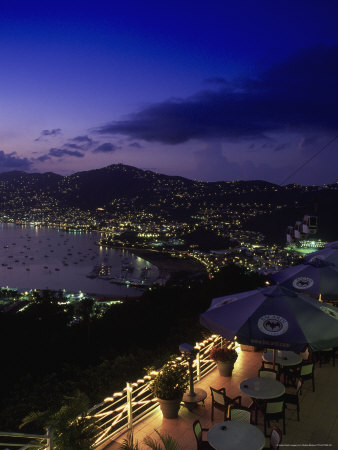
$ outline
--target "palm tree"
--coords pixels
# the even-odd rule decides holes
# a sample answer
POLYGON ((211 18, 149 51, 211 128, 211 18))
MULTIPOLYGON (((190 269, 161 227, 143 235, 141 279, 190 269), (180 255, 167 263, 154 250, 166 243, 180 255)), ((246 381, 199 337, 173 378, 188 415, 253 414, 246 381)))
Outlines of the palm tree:
MULTIPOLYGON (((182 448, 174 438, 168 434, 161 434, 156 428, 155 431, 159 437, 161 441, 157 441, 149 436, 145 437, 142 443, 144 444, 153 450, 182 450, 182 448)), ((137 440, 135 442, 133 433, 131 432, 126 439, 124 439, 120 447, 120 450, 139 450, 139 444, 137 440)))
POLYGON ((41 412, 39 411, 31 413, 24 418, 20 426, 20 428, 30 423, 34 422, 44 428, 50 427, 53 435, 53 449, 60 450, 70 449, 75 450, 93 450, 95 439, 99 431, 93 418, 88 418, 89 398, 84 394, 78 391, 74 397, 66 398, 67 402, 56 412, 48 411, 41 412))

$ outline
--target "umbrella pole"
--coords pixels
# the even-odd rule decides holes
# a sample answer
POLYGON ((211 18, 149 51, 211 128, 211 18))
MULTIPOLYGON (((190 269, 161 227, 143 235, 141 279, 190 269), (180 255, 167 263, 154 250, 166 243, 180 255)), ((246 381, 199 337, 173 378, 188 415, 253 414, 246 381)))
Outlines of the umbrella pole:
POLYGON ((275 370, 275 364, 276 354, 276 350, 274 347, 273 352, 273 370, 275 370))

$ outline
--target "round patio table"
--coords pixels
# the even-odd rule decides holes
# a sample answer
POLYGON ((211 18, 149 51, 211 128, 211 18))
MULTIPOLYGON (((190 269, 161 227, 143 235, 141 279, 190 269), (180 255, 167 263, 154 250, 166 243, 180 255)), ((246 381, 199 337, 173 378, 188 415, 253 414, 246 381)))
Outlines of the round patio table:
MULTIPOLYGON (((302 361, 302 357, 296 353, 295 353, 291 351, 276 351, 275 363, 285 367, 288 366, 292 366, 300 364, 302 361)), ((273 361, 273 353, 274 352, 270 351, 268 352, 264 352, 262 356, 262 359, 267 362, 272 363, 273 361)))
POLYGON ((262 400, 266 400, 281 397, 285 392, 285 386, 279 381, 268 378, 263 378, 257 377, 255 378, 250 378, 245 380, 240 383, 240 391, 244 394, 252 398, 262 400))
POLYGON ((217 450, 259 450, 263 448, 265 444, 265 437, 261 430, 255 426, 247 423, 232 421, 225 421, 227 422, 222 422, 215 425, 209 430, 207 438, 210 445, 217 450))

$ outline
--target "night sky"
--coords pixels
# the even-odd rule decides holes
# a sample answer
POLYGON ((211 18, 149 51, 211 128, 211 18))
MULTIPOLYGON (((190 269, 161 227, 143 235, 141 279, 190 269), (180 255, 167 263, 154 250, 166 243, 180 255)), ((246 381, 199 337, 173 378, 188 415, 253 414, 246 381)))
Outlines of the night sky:
MULTIPOLYGON (((338 4, 335 0, 259 1, 246 0, 164 1, 56 1, 2 0, 0 13, 0 171, 19 170, 65 174, 122 163, 162 173, 209 181, 243 179, 260 179, 280 183, 338 134, 338 4)), ((338 139, 287 181, 308 184, 332 183, 337 181, 338 139)))

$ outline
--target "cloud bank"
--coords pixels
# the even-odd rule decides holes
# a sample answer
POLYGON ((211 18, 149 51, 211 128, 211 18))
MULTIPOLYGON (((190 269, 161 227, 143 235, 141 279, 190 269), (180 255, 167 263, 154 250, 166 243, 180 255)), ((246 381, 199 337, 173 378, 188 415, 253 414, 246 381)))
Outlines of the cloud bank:
POLYGON ((110 153, 115 151, 121 148, 111 143, 107 143, 109 142, 99 145, 98 147, 93 150, 93 153, 110 153))
POLYGON ((53 137, 61 134, 61 129, 59 128, 55 128, 57 129, 50 129, 52 130, 45 129, 47 130, 42 130, 39 137, 34 140, 36 141, 44 140, 44 138, 49 137, 53 137))
POLYGON ((53 157, 60 158, 66 156, 71 156, 75 157, 80 158, 84 157, 84 154, 76 150, 71 150, 56 148, 51 148, 47 156, 51 156, 53 157))
POLYGON ((0 172, 5 172, 11 170, 21 170, 25 171, 30 169, 32 165, 32 161, 24 157, 24 158, 17 156, 16 152, 14 152, 7 154, 2 150, 0 150, 0 172))
POLYGON ((134 139, 140 139, 150 142, 160 142, 166 144, 180 144, 192 139, 222 138, 231 141, 265 138, 268 133, 288 131, 336 132, 338 120, 337 102, 338 98, 337 80, 338 76, 338 46, 327 48, 318 46, 299 52, 285 61, 275 64, 255 79, 246 78, 236 82, 228 82, 220 78, 208 79, 221 87, 217 91, 206 90, 185 99, 174 99, 151 105, 127 117, 127 119, 108 123, 94 130, 97 134, 106 135, 122 134, 134 139))

